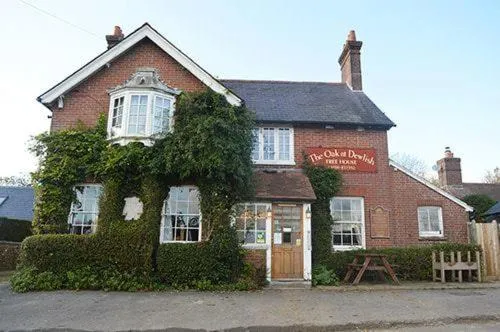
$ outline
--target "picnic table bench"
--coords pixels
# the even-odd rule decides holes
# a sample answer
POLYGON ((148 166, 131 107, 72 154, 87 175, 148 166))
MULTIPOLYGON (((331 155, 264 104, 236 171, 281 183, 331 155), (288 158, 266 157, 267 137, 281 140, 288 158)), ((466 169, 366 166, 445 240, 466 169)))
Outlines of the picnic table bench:
POLYGON ((355 271, 357 271, 356 277, 354 279, 352 283, 354 285, 358 285, 360 281, 366 271, 376 271, 382 280, 385 280, 384 272, 388 274, 394 282, 395 284, 399 284, 399 281, 396 276, 392 266, 387 260, 387 256, 382 254, 371 254, 365 253, 363 254, 356 254, 354 259, 352 263, 348 264, 348 268, 347 273, 344 279, 344 282, 349 282, 351 278, 355 271), (358 262, 363 259, 362 263, 358 262))

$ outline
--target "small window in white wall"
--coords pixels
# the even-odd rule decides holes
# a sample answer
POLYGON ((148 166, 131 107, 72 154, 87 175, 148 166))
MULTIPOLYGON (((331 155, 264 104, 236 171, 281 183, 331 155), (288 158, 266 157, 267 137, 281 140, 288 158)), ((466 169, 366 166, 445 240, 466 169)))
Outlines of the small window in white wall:
POLYGON ((330 209, 333 220, 332 231, 332 245, 335 250, 346 250, 363 248, 365 247, 364 212, 364 200, 360 197, 335 197, 331 199, 330 205, 330 209))
POLYGON ((102 193, 102 186, 97 184, 92 184, 90 185, 85 185, 75 186, 76 198, 76 202, 72 203, 68 222, 70 226, 70 233, 75 234, 90 234, 95 232, 97 225, 97 219, 99 211, 99 199, 102 193))
POLYGON ((266 226, 268 210, 270 210, 271 206, 270 204, 260 203, 244 203, 240 204, 237 204, 235 208, 235 222, 236 228, 240 242, 244 244, 266 244, 266 226))
POLYGON ((443 227, 442 212, 442 208, 437 206, 423 206, 418 208, 418 212, 419 234, 422 237, 443 237, 443 227))
POLYGON ((165 200, 162 215, 161 242, 196 242, 201 240, 201 218, 199 197, 199 193, 196 187, 190 186, 183 186, 181 187, 171 187, 168 198, 165 200))
POLYGON ((289 127, 263 127, 254 129, 253 133, 254 135, 254 141, 252 155, 253 161, 258 164, 279 164, 290 165, 294 164, 293 128, 289 127))

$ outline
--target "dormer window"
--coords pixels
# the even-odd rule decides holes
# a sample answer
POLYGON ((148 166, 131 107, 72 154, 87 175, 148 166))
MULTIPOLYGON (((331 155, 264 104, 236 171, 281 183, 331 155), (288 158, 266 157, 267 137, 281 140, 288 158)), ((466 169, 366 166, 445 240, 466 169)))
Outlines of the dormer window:
POLYGON ((179 90, 170 88, 161 81, 155 70, 146 68, 147 69, 139 69, 126 83, 115 88, 109 91, 110 97, 110 108, 108 122, 108 137, 111 141, 124 145, 132 141, 140 141, 147 145, 153 144, 154 139, 168 132, 171 128, 173 114, 175 101, 175 97, 180 94, 179 90))

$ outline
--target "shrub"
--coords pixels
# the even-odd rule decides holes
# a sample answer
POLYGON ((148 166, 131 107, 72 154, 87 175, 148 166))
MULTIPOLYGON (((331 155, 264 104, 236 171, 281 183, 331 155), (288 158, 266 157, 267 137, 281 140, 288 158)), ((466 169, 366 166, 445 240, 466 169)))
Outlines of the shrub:
POLYGON ((329 269, 324 265, 317 265, 319 266, 315 266, 312 270, 312 284, 313 286, 322 285, 336 285, 336 287, 339 283, 339 280, 337 276, 334 272, 334 271, 329 269))
POLYGON ((400 280, 410 280, 415 281, 432 279, 432 251, 443 251, 447 253, 451 251, 462 251, 462 258, 469 251, 473 252, 477 250, 481 250, 479 246, 475 245, 451 243, 444 243, 427 246, 414 246, 394 248, 373 249, 352 251, 336 252, 331 253, 328 260, 325 261, 325 266, 334 271, 336 275, 343 277, 346 273, 348 264, 352 262, 356 254, 365 252, 374 253, 378 253, 387 255, 388 261, 392 264, 396 265, 395 270, 400 280))
POLYGON ((224 229, 219 229, 214 234, 211 240, 206 242, 188 244, 182 243, 160 244, 157 257, 157 267, 160 278, 169 285, 176 287, 184 287, 209 288, 208 283, 215 285, 235 283, 242 272, 243 262, 243 255, 240 251, 237 237, 235 229, 231 227, 224 229))
POLYGON ((15 270, 21 246, 20 243, 10 242, 4 242, 0 241, 0 271, 9 270, 15 270))
POLYGON ((21 242, 28 236, 32 235, 31 226, 31 222, 22 220, 8 219, 9 218, 0 217, 0 241, 4 241, 21 242))
POLYGON ((111 231, 105 234, 85 235, 57 234, 36 235, 26 238, 21 245, 20 268, 34 268, 40 272, 49 271, 58 274, 65 274, 69 271, 76 271, 89 266, 98 269, 112 269, 123 273, 146 274, 151 273, 151 261, 153 246, 151 242, 147 240, 147 235, 140 231, 142 226, 140 221, 120 222, 112 223, 111 231))
POLYGON ((12 289, 17 292, 25 292, 37 290, 40 291, 49 291, 54 290, 61 289, 63 285, 63 279, 56 274, 52 272, 47 271, 43 272, 38 271, 36 268, 26 268, 17 271, 11 278, 10 281, 12 289))
POLYGON ((474 213, 476 221, 480 222, 484 222, 482 215, 497 202, 487 195, 479 194, 471 194, 473 195, 468 195, 463 198, 463 201, 474 208, 474 213))

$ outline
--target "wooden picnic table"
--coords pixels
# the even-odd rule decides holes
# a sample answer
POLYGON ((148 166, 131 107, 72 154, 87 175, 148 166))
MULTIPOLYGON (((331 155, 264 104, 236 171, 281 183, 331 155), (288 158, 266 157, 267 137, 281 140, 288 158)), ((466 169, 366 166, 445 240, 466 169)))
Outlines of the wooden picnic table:
POLYGON ((399 281, 396 276, 392 266, 387 260, 387 256, 382 254, 374 254, 365 253, 361 254, 356 254, 354 259, 352 263, 348 264, 348 268, 347 273, 344 279, 344 282, 348 282, 355 271, 358 271, 352 285, 358 285, 366 270, 367 271, 377 271, 377 272, 382 280, 385 280, 384 272, 388 274, 394 282, 394 283, 399 285, 399 281), (358 262, 363 259, 365 260, 361 263, 358 262))

